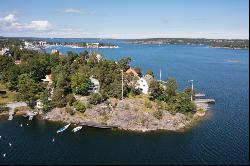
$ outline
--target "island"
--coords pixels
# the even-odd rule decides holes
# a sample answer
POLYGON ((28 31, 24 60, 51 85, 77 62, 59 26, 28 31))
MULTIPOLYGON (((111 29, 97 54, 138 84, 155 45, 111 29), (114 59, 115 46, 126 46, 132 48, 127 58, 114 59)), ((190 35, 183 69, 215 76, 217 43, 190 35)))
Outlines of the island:
POLYGON ((238 49, 249 49, 249 40, 247 39, 214 39, 196 38, 150 38, 146 39, 132 39, 126 40, 130 43, 139 44, 176 44, 195 45, 206 45, 213 48, 219 48, 238 49))
POLYGON ((194 89, 190 87, 186 87, 184 91, 178 91, 178 86, 176 80, 171 77, 166 80, 157 80, 150 68, 144 75, 140 68, 135 66, 130 66, 131 58, 129 57, 123 58, 118 61, 106 59, 100 54, 94 51, 90 52, 86 51, 79 53, 72 53, 64 55, 60 55, 56 52, 52 54, 45 53, 34 50, 30 50, 22 47, 22 42, 13 40, 1 40, 0 46, 10 45, 12 54, 0 54, 0 115, 9 115, 9 120, 13 119, 13 115, 24 115, 32 117, 37 115, 43 119, 54 121, 59 121, 78 125, 93 126, 103 128, 116 128, 124 130, 139 131, 153 131, 157 130, 180 131, 191 127, 200 117, 204 116, 207 109, 207 104, 196 99, 196 94, 194 89))

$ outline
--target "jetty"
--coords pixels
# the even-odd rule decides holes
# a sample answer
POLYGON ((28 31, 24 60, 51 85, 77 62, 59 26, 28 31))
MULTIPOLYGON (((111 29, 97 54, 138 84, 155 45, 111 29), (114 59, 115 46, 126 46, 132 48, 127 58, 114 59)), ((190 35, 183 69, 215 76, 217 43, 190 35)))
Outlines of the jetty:
POLYGON ((214 104, 215 102, 215 100, 213 99, 195 99, 194 102, 197 103, 201 103, 214 104))
POLYGON ((23 106, 27 106, 28 105, 24 102, 13 102, 15 103, 10 103, 6 105, 6 106, 10 108, 9 115, 8 121, 9 120, 13 120, 13 115, 14 117, 15 111, 14 113, 15 108, 23 106))
POLYGON ((111 129, 118 128, 118 126, 114 125, 110 125, 100 124, 93 122, 83 122, 85 123, 81 123, 80 125, 90 127, 98 128, 107 129, 111 129))

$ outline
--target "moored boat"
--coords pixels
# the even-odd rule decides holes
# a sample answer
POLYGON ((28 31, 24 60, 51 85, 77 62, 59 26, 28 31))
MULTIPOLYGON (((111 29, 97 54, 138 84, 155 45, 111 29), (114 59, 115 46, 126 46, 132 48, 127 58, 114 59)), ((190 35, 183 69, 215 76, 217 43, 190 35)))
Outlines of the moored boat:
POLYGON ((65 131, 70 125, 71 124, 67 124, 67 125, 58 130, 57 129, 57 133, 59 133, 65 131))
POLYGON ((76 132, 82 129, 82 126, 78 126, 76 127, 71 131, 76 132))

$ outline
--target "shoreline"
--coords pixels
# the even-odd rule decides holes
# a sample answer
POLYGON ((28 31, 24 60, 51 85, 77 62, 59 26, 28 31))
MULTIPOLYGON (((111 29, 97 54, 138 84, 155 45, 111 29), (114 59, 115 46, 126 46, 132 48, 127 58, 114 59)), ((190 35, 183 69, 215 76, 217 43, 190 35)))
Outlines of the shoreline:
MULTIPOLYGON (((122 106, 120 101, 116 109, 107 107, 105 109, 103 103, 97 105, 92 108, 88 109, 83 113, 79 112, 75 112, 73 116, 67 112, 66 107, 62 108, 56 108, 47 113, 43 113, 36 115, 42 120, 46 120, 54 122, 66 123, 70 123, 74 125, 80 125, 84 126, 93 127, 94 126, 84 125, 85 124, 95 124, 101 126, 111 126, 110 130, 111 129, 116 129, 124 131, 138 132, 142 133, 146 132, 167 131, 180 132, 184 132, 192 128, 199 120, 206 115, 207 107, 196 107, 204 110, 201 112, 197 111, 196 113, 192 114, 191 118, 184 114, 180 113, 172 114, 169 112, 163 110, 162 118, 160 119, 155 118, 152 113, 144 110, 142 110, 146 108, 139 109, 138 111, 130 110, 125 110, 122 106), (114 126, 114 128, 111 127, 114 126)), ((27 110, 23 110, 15 113, 15 116, 20 116, 25 115, 31 111, 27 110)), ((0 113, 0 116, 8 116, 8 112, 0 113)), ((131 103, 131 100, 127 99, 126 103, 131 103)), ((98 126, 94 128, 99 128, 98 126)))

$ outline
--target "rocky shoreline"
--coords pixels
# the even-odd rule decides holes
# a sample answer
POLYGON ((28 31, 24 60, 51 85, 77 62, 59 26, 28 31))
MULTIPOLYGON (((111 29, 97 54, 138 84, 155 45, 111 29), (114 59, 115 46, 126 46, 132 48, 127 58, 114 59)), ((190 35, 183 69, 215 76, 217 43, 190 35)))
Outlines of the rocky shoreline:
MULTIPOLYGON (((144 104, 143 99, 125 99, 124 101, 118 100, 114 100, 109 104, 102 103, 94 106, 94 107, 86 109, 87 110, 83 113, 76 111, 72 114, 72 112, 69 112, 67 107, 61 108, 56 108, 46 113, 39 113, 39 115, 42 119, 51 121, 69 123, 78 125, 87 124, 96 124, 102 126, 114 126, 119 129, 132 131, 143 132, 160 130, 173 131, 180 131, 184 129, 189 128, 196 119, 200 117, 205 116, 206 110, 208 109, 207 105, 197 105, 197 109, 204 111, 196 111, 191 118, 186 115, 181 113, 171 114, 169 111, 161 110, 162 114, 160 119, 155 117, 153 109, 157 107, 153 103, 152 109, 145 108, 144 104), (116 105, 114 108, 114 103, 116 105)), ((15 116, 26 115, 30 110, 23 110, 15 113, 15 116)), ((0 114, 0 115, 8 115, 8 111, 0 114)))
POLYGON ((153 112, 145 110, 145 107, 142 100, 127 99, 123 101, 118 101, 117 105, 115 108, 105 105, 104 103, 97 105, 94 107, 86 110, 84 113, 76 112, 72 115, 68 113, 66 108, 56 108, 49 112, 43 115, 43 119, 46 119, 52 121, 61 121, 61 122, 77 124, 92 123, 109 126, 115 126, 119 129, 123 130, 138 131, 142 132, 159 130, 178 131, 184 129, 191 125, 194 120, 200 117, 205 115, 205 111, 201 112, 196 112, 192 118, 188 117, 188 116, 181 113, 172 114, 167 111, 162 110, 162 117, 158 120, 153 114, 153 112))

